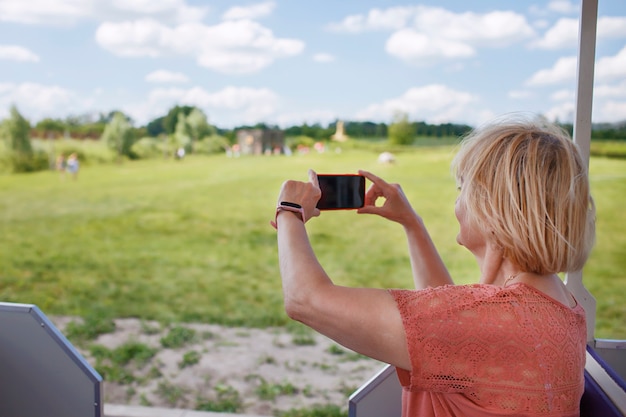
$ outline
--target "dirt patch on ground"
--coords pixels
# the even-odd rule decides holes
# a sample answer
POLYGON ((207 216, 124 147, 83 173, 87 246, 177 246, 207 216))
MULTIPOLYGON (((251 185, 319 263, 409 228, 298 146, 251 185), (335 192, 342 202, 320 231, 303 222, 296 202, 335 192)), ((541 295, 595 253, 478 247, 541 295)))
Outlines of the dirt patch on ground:
MULTIPOLYGON (((74 345, 84 357, 105 376, 104 393, 105 403, 237 412, 260 415, 273 415, 280 411, 334 405, 346 410, 348 396, 383 367, 382 363, 356 354, 341 347, 326 337, 299 329, 295 332, 282 328, 256 329, 227 327, 205 324, 181 324, 166 326, 134 319, 116 319, 114 332, 103 334, 93 340, 74 345)), ((62 332, 73 319, 57 317, 51 319, 62 332)))

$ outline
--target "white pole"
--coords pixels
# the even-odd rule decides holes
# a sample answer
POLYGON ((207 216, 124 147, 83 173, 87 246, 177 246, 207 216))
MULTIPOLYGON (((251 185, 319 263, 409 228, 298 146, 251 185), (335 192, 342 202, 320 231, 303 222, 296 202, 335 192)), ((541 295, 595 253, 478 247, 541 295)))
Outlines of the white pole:
MULTIPOLYGON (((574 124, 574 141, 578 146, 589 169, 590 146, 592 122, 592 111, 595 53, 598 0, 582 0, 579 30, 579 46, 577 76, 576 105, 576 114, 574 124)), ((587 343, 594 343, 594 338, 596 311, 596 300, 582 284, 582 270, 567 274, 565 281, 568 288, 574 295, 585 310, 587 319, 587 343)))

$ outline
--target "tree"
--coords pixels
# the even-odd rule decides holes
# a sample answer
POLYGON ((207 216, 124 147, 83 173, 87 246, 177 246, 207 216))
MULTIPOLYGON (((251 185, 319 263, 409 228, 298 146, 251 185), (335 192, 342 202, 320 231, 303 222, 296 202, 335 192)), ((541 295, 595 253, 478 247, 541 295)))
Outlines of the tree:
POLYGON ((166 133, 164 126, 164 122, 165 116, 163 116, 153 120, 146 125, 146 130, 148 135, 154 137, 156 137, 162 134, 166 133))
POLYGON ((193 141, 202 140, 204 137, 209 136, 215 133, 213 128, 209 125, 207 117, 203 111, 195 107, 189 114, 186 118, 190 131, 190 135, 193 141))
POLYGON ((391 144, 408 145, 412 144, 415 138, 415 130, 411 122, 409 122, 407 113, 397 112, 394 117, 393 121, 388 128, 388 137, 391 144))
MULTIPOLYGON (((105 114, 106 113, 100 113, 98 122, 100 123, 107 124, 111 122, 117 113, 122 113, 123 115, 123 112, 119 110, 112 110, 105 114)), ((125 115, 124 116, 128 122, 132 125, 133 124, 133 120, 129 116, 125 115)))
POLYGON ((180 106, 176 105, 176 106, 169 110, 168 114, 164 117, 162 122, 165 133, 169 135, 174 133, 179 119, 178 117, 181 112, 184 116, 188 116, 192 111, 195 108, 191 106, 180 106))
POLYGON ((192 129, 189 123, 186 116, 182 112, 178 114, 178 119, 175 130, 174 134, 172 135, 173 143, 176 149, 180 148, 184 148, 187 152, 191 151, 192 137, 192 129))
POLYGON ((34 128, 39 136, 40 137, 53 139, 57 136, 61 136, 66 130, 66 125, 62 120, 58 119, 45 118, 37 123, 34 128))
POLYGON ((35 152, 32 147, 30 135, 31 126, 29 121, 24 118, 19 112, 15 106, 11 106, 9 118, 3 121, 0 127, 0 137, 4 138, 8 152, 8 159, 13 172, 29 172, 48 168, 48 156, 43 152, 35 152))
POLYGON ((116 112, 110 123, 107 124, 101 138, 110 148, 116 152, 119 157, 125 156, 133 158, 131 150, 133 144, 135 140, 134 130, 127 118, 122 112, 116 112))
POLYGON ((7 148, 13 152, 23 157, 32 157, 33 153, 30 137, 30 122, 21 115, 15 106, 11 106, 10 111, 10 117, 3 122, 4 129, 3 135, 7 143, 7 148))

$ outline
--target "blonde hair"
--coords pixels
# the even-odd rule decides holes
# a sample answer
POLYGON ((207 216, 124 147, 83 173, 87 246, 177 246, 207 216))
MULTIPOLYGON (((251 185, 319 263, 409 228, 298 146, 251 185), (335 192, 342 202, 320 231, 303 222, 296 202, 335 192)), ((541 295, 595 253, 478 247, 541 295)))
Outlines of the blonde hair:
POLYGON ((499 121, 473 131, 464 139, 452 165, 457 181, 461 181, 470 222, 480 230, 484 236, 502 249, 505 256, 524 271, 540 274, 575 271, 582 268, 588 257, 595 239, 595 208, 590 192, 586 167, 576 146, 565 131, 540 119, 512 119, 505 121, 499 121))

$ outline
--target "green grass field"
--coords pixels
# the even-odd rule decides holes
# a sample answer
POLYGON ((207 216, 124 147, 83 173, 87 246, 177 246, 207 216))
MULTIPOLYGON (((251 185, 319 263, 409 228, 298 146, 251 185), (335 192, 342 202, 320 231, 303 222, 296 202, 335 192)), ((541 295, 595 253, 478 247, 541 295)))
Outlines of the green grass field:
MULTIPOLYGON (((454 242, 458 229, 453 210, 457 191, 449 167, 454 147, 420 148, 398 155, 394 166, 379 166, 376 153, 361 150, 282 157, 246 157, 230 159, 222 155, 190 157, 183 161, 154 160, 82 167, 78 180, 63 178, 54 172, 0 176, 0 300, 36 304, 47 314, 87 316, 95 312, 113 317, 131 316, 168 322, 192 321, 251 326, 285 325, 288 321, 283 309, 274 230, 269 226, 280 184, 287 178, 306 180, 308 167, 323 173, 355 172, 359 168, 370 170, 389 181, 401 183, 407 195, 425 221, 457 283, 470 283, 479 277, 473 256, 454 242)), ((401 227, 379 218, 348 212, 329 212, 309 222, 310 237, 322 263, 336 283, 355 286, 410 287, 412 282, 405 240, 401 227)), ((585 270, 585 283, 598 301, 597 337, 626 339, 626 160, 593 158, 591 162, 592 188, 598 208, 597 245, 585 270)))

